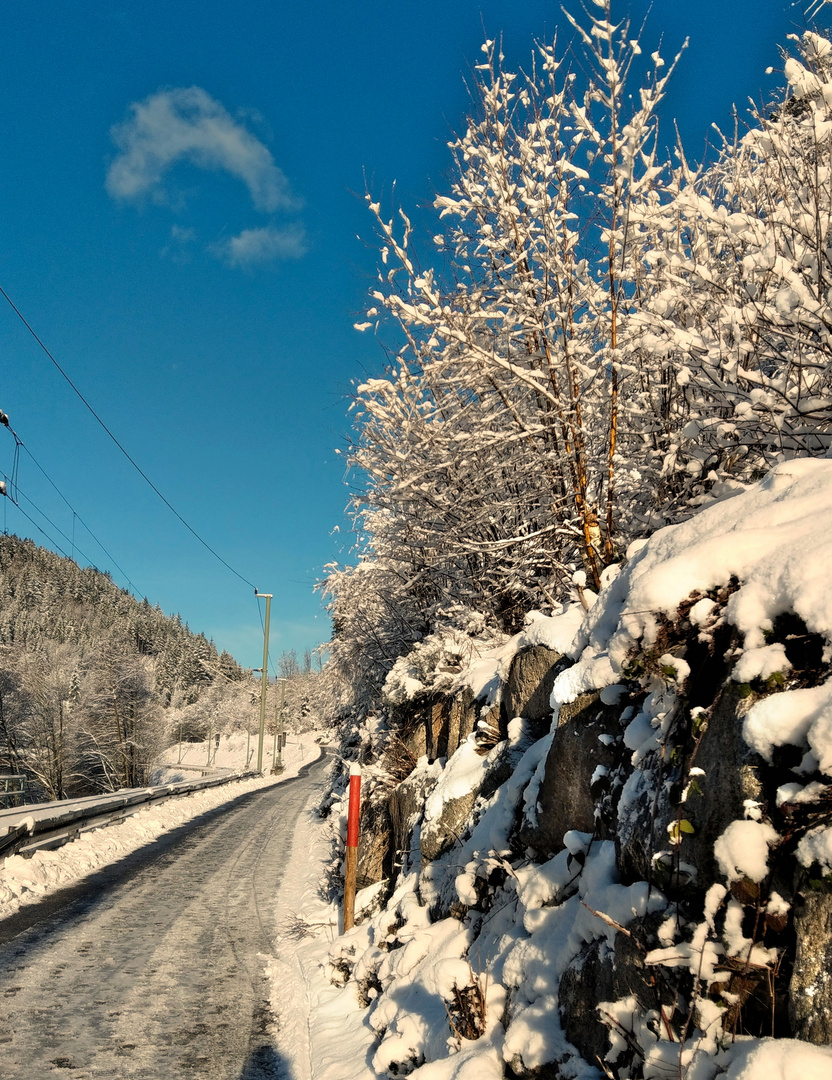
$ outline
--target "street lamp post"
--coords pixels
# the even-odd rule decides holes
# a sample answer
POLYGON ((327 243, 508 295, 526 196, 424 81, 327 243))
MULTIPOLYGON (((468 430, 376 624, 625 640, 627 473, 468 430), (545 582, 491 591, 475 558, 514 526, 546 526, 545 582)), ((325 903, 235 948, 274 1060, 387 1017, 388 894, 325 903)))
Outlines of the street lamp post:
POLYGON ((273 595, 258 593, 255 595, 265 597, 266 603, 264 633, 264 645, 261 684, 260 718, 259 725, 258 753, 257 772, 263 773, 263 754, 265 727, 266 698, 268 679, 268 653, 270 618, 270 603, 273 595))

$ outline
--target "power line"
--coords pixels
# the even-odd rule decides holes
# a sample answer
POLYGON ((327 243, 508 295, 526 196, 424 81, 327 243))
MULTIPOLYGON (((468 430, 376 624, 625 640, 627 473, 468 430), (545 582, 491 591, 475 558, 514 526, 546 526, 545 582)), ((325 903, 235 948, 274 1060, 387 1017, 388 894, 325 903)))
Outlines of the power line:
MULTIPOLYGON (((18 496, 24 499, 67 543, 71 544, 72 542, 59 526, 35 503, 18 488, 17 492, 18 496)), ((78 547, 78 553, 91 566, 95 565, 93 560, 78 547)), ((17 499, 12 499, 14 504, 31 522, 32 519, 23 509, 17 499)), ((73 558, 65 552, 59 548, 60 553, 68 558, 73 558)), ((54 540, 49 541, 58 547, 54 540)), ((46 535, 45 531, 41 528, 41 532, 46 535)))
MULTIPOLYGON (((72 512, 73 516, 73 537, 70 542, 75 549, 74 532, 74 523, 76 518, 115 567, 136 595, 143 595, 115 559, 105 547, 80 515, 69 502, 51 478, 46 472, 25 444, 21 440, 20 445, 54 490, 72 512)), ((92 565, 92 560, 78 549, 86 560, 92 565)), ((70 539, 61 532, 65 539, 70 539)))
POLYGON ((237 578, 256 590, 256 586, 233 567, 209 545, 183 517, 155 485, 106 424, 59 363, 12 300, 4 288, 0 285, 0 293, 40 347, 80 400, 119 450, 149 486, 180 522, 194 537, 208 551, 237 578))
MULTIPOLYGON (((8 484, 6 492, 11 502, 20 508, 18 496, 23 494, 18 488, 19 458, 20 450, 23 449, 43 476, 73 514, 73 535, 71 540, 28 496, 23 496, 52 527, 71 544, 73 554, 69 556, 74 560, 75 542, 74 538, 76 517, 101 550, 116 568, 135 594, 139 595, 139 591, 129 577, 75 509, 17 433, 10 425, 8 416, 0 411, 0 424, 8 429, 15 441, 14 464, 10 483, 11 491, 8 484)), ((95 565, 91 559, 79 548, 80 553, 91 565, 95 565)))
MULTIPOLYGON (((50 545, 57 549, 58 553, 69 559, 67 554, 55 540, 28 514, 18 502, 10 499, 19 511, 31 524, 34 528, 44 536, 50 545)), ((49 520, 44 513, 44 517, 48 522, 49 520)), ((54 524, 50 521, 53 527, 57 528, 54 524)), ((39 509, 38 513, 43 513, 39 509)))

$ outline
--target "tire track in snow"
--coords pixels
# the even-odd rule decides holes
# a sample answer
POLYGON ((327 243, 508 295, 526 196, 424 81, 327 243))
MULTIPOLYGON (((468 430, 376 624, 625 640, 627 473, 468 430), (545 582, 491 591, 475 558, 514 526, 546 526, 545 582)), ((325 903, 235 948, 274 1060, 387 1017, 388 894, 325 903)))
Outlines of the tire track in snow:
POLYGON ((328 763, 324 757, 311 766, 310 775, 247 794, 220 812, 212 812, 93 878, 58 912, 47 910, 37 922, 37 904, 28 909, 30 926, 0 946, 0 1075, 9 1080, 64 1076, 79 1080, 171 1080, 185 1076, 217 1080, 257 1080, 285 1075, 284 1062, 276 1043, 264 966, 273 946, 274 913, 282 871, 290 855, 292 827, 328 763))

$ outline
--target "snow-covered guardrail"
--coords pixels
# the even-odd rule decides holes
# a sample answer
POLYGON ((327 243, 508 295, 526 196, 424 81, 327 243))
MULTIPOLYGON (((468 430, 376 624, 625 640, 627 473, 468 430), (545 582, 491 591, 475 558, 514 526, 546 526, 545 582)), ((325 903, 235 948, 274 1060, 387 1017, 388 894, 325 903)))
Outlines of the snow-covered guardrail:
POLYGON ((39 850, 61 846, 87 830, 117 823, 151 803, 161 801, 259 774, 249 772, 239 773, 230 771, 225 775, 138 789, 128 789, 105 795, 0 810, 0 857, 18 853, 26 857, 39 850))

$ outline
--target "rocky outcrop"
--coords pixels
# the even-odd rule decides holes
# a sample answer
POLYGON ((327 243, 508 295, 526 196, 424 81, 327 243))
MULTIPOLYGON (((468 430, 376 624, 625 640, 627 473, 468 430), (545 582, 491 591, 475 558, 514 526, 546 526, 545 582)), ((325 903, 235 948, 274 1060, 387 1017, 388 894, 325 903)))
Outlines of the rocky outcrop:
POLYGON ((469 819, 489 772, 490 760, 478 754, 470 743, 454 757, 443 772, 442 782, 432 791, 425 804, 424 817, 420 835, 420 850, 423 863, 431 862, 459 843, 469 824, 469 819))
POLYGON ((399 706, 395 711, 394 726, 400 739, 415 761, 424 756, 430 761, 451 756, 475 729, 479 716, 480 706, 469 687, 453 695, 437 694, 426 695, 406 707, 399 706))
POLYGON ((390 876, 391 868, 390 860, 391 848, 391 823, 388 808, 384 801, 365 801, 362 807, 356 876, 357 888, 363 888, 390 876))
POLYGON ((396 866, 407 866, 412 862, 414 851, 414 831, 424 811, 426 800, 436 786, 437 778, 436 773, 428 768, 419 768, 393 790, 388 797, 387 804, 388 812, 391 823, 391 860, 396 866))
MULTIPOLYGON (((715 843, 732 821, 743 818, 750 804, 764 804, 767 798, 763 788, 763 778, 771 773, 763 759, 749 748, 742 736, 742 720, 754 698, 750 696, 743 697, 738 685, 730 682, 719 694, 707 720, 696 752, 695 766, 702 770, 703 775, 694 786, 685 802, 686 816, 695 828, 688 844, 689 858, 704 881, 718 880, 718 871, 713 852, 715 843)), ((775 792, 770 790, 773 802, 775 792)))
POLYGON ((794 964, 788 990, 789 1017, 795 1037, 819 1045, 832 1044, 832 890, 828 884, 816 880, 813 884, 807 883, 804 891, 796 897, 794 918, 795 948, 794 964))
POLYGON ((404 746, 412 757, 414 762, 425 756, 434 757, 433 714, 433 701, 420 701, 412 703, 406 708, 400 706, 393 711, 391 719, 393 728, 404 746))
POLYGON ((466 687, 451 698, 448 709, 447 755, 451 756, 475 729, 479 715, 479 705, 475 698, 472 690, 466 687))
MULTIPOLYGON (((366 811, 366 835, 360 854, 360 881, 411 872, 421 927, 446 923, 442 935, 470 934, 471 948, 500 949, 518 919, 517 945, 494 965, 505 979, 504 1023, 532 1012, 529 1028, 541 1033, 554 1013, 556 1031, 545 1051, 506 1050, 505 1075, 542 1078, 576 1074, 560 1071, 570 1052, 591 1064, 610 1061, 611 1075, 642 1078, 648 1053, 663 1042, 668 1061, 679 1061, 679 1047, 702 1024, 727 1035, 792 1038, 819 1045, 832 1044, 832 889, 826 872, 795 857, 801 839, 832 824, 832 788, 821 783, 804 749, 784 747, 764 759, 747 744, 743 728, 750 707, 782 689, 782 679, 745 685, 731 681, 723 650, 709 649, 682 618, 657 630, 661 640, 631 657, 615 690, 587 692, 563 703, 571 676, 568 661, 541 645, 515 655, 495 705, 482 705, 470 691, 424 699, 402 718, 401 740, 419 761, 411 774, 366 811), (759 869, 745 858, 745 844, 760 843, 759 869), (561 674, 554 696, 561 695, 554 731, 548 701, 561 674), (512 964, 534 975, 510 983, 512 964), (791 806, 783 791, 802 792, 791 806), (555 977, 549 957, 562 965, 555 977)), ((803 669, 795 645, 791 655, 793 685, 817 687, 830 676, 814 651, 803 669)), ((791 628, 788 641, 809 639, 791 628)))
POLYGON ((435 791, 426 802, 424 819, 420 836, 420 850, 424 863, 436 860, 459 843, 470 830, 472 823, 472 812, 478 801, 488 799, 510 778, 517 763, 528 743, 528 739, 519 738, 514 744, 503 741, 485 755, 479 754, 472 744, 465 748, 464 756, 454 759, 447 771, 449 775, 444 778, 451 791, 459 790, 460 785, 454 785, 454 766, 461 766, 460 772, 464 773, 464 791, 438 798, 435 791))
POLYGON ((440 814, 422 827, 420 838, 420 850, 423 861, 428 862, 436 859, 456 845, 465 831, 466 824, 479 792, 475 789, 456 798, 449 799, 443 803, 440 814))
POLYGON ((620 709, 602 704, 598 692, 580 695, 575 701, 561 706, 557 726, 547 758, 535 807, 520 832, 521 842, 543 857, 564 849, 563 836, 569 829, 592 834, 596 827, 597 784, 613 769, 616 758, 613 746, 616 737, 620 736, 620 709))
POLYGON ((603 1003, 610 1003, 629 998, 643 1015, 649 1015, 661 1006, 672 1007, 673 995, 669 988, 660 984, 645 966, 646 951, 639 938, 648 939, 657 929, 657 919, 651 918, 638 928, 639 936, 635 937, 630 933, 618 933, 611 951, 606 941, 597 940, 586 946, 570 964, 560 982, 559 1005, 565 1035, 587 1061, 603 1060, 609 1048, 610 1036, 609 1018, 603 1014, 603 1003))
POLYGON ((501 731, 505 738, 508 723, 515 717, 521 717, 535 722, 539 735, 544 735, 549 729, 552 716, 550 698, 555 678, 564 665, 563 656, 544 646, 529 646, 517 652, 513 658, 502 690, 500 715, 501 731))

